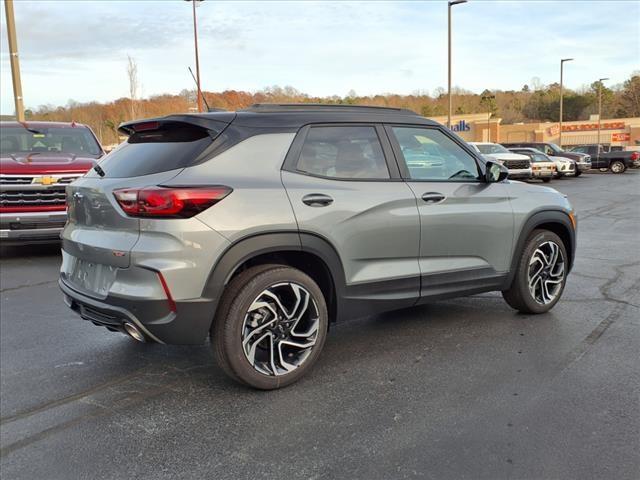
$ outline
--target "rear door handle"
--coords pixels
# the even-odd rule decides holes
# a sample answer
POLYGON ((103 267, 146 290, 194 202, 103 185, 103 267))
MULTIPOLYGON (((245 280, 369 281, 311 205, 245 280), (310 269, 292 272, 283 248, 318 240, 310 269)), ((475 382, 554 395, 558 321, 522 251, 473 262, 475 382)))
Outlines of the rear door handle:
POLYGON ((322 207, 330 205, 333 201, 333 198, 324 194, 315 193, 306 195, 302 198, 302 202, 309 206, 314 207, 322 207))
POLYGON ((426 203, 439 203, 445 200, 446 197, 442 194, 437 192, 428 192, 423 194, 421 198, 426 203))

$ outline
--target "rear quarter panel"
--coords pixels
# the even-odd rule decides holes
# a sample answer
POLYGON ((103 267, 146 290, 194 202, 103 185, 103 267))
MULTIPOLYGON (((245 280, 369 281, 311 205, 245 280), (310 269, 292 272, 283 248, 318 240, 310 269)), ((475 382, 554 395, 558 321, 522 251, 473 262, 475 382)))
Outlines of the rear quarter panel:
POLYGON ((172 180, 171 184, 199 185, 225 185, 233 188, 233 192, 218 204, 201 213, 197 218, 232 243, 242 238, 261 233, 273 231, 297 231, 297 225, 290 202, 282 183, 280 169, 296 133, 270 133, 251 137, 239 143, 228 150, 206 162, 186 169, 172 180))

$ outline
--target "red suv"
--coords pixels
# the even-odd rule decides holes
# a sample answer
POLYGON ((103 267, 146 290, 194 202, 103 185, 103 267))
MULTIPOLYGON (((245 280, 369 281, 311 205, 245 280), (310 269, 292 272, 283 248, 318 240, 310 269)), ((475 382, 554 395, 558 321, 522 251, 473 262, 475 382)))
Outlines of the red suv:
POLYGON ((0 122, 0 238, 3 245, 56 241, 66 221, 65 187, 70 183, 87 172, 104 154, 102 147, 89 127, 76 123, 40 122, 0 122))

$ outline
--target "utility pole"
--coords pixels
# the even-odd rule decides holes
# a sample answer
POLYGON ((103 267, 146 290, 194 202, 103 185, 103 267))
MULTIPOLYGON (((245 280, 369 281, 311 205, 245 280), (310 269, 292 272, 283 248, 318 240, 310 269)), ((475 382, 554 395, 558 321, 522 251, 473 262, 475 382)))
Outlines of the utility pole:
POLYGON ((467 0, 450 0, 448 3, 448 115, 447 128, 451 129, 452 103, 451 87, 452 71, 452 33, 451 12, 452 6, 463 3, 467 3, 467 0))
POLYGON ((572 61, 574 58, 569 58, 565 59, 561 59, 560 66, 560 96, 559 129, 559 145, 562 149, 562 134, 563 112, 563 68, 564 62, 572 61))
POLYGON ((10 59, 14 97, 16 118, 20 123, 25 121, 22 89, 19 64, 17 40, 14 15, 13 0, 5 0, 5 7, 10 59))
POLYGON ((194 42, 195 50, 196 73, 197 93, 197 104, 198 112, 203 112, 203 107, 202 96, 200 75, 199 60, 198 45, 197 24, 196 3, 204 0, 184 0, 192 3, 193 11, 194 42))
POLYGON ((601 148, 600 142, 601 142, 600 138, 601 130, 601 118, 602 96, 602 82, 610 78, 600 78, 598 81, 598 121, 597 144, 597 159, 599 163, 600 152, 601 148))

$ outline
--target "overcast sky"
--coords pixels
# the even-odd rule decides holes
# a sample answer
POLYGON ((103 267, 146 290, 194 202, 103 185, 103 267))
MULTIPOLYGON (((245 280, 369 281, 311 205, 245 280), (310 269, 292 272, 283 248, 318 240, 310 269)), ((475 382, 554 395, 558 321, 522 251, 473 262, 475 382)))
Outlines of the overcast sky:
MULTIPOLYGON (((198 8, 202 88, 211 91, 231 89, 255 91, 270 85, 291 86, 312 95, 344 95, 353 88, 358 94, 431 92, 438 87, 446 87, 447 1, 370 2, 254 2, 206 0, 198 8)), ((175 92, 194 87, 186 67, 194 64, 191 5, 182 0, 96 1, 14 1, 25 105, 32 108, 44 104, 63 105, 70 99, 78 101, 107 101, 129 95, 126 68, 127 54, 137 60, 143 96, 175 92)), ((565 85, 576 88, 602 77, 611 77, 611 84, 621 83, 640 67, 640 1, 474 1, 454 7, 454 84, 479 93, 484 89, 519 89, 537 76, 544 85, 559 80, 559 58, 570 57, 577 59, 565 67, 565 85)), ((2 4, 1 65, 1 113, 13 113, 13 104, 4 8, 2 4)))

